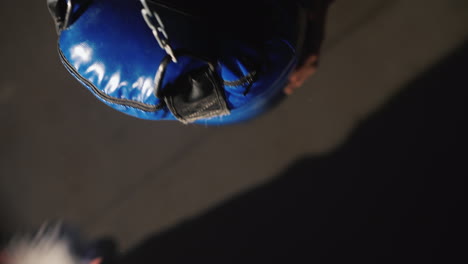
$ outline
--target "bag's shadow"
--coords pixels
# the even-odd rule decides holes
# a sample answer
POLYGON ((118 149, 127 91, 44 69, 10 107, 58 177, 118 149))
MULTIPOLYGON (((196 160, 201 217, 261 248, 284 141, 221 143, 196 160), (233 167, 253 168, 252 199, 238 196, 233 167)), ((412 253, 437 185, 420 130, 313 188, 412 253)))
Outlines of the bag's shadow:
POLYGON ((465 222, 464 213, 465 178, 468 173, 467 159, 468 141, 467 117, 468 81, 465 74, 468 67, 468 44, 411 83, 386 106, 360 125, 351 138, 335 152, 324 157, 305 157, 293 164, 272 182, 238 196, 202 216, 184 223, 163 233, 150 237, 132 250, 121 259, 124 264, 161 263, 285 263, 318 263, 356 260, 373 263, 401 261, 433 263, 441 259, 464 257, 462 244, 457 242, 459 238, 463 239, 460 231, 465 222))

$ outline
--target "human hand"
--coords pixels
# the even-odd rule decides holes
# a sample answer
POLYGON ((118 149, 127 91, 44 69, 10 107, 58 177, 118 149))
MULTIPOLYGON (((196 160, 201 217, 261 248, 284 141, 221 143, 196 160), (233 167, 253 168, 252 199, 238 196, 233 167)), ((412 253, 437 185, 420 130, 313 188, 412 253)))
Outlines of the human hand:
POLYGON ((332 0, 317 0, 315 1, 304 1, 309 4, 308 7, 308 24, 305 36, 303 55, 299 58, 299 65, 289 77, 289 82, 284 89, 284 93, 288 95, 292 94, 297 88, 301 87, 308 78, 315 74, 317 69, 320 50, 324 37, 324 31, 327 13, 329 5, 334 1, 332 0))
POLYGON ((306 80, 313 75, 314 75, 317 69, 318 60, 318 56, 316 55, 310 55, 310 56, 306 58, 305 62, 300 66, 291 74, 289 78, 289 82, 285 88, 284 89, 284 93, 288 95, 292 94, 297 88, 301 87, 306 80))

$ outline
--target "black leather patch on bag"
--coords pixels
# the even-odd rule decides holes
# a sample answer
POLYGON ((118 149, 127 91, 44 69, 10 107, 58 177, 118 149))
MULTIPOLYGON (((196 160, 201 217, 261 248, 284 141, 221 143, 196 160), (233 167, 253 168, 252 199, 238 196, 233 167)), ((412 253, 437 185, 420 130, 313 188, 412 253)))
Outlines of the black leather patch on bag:
POLYGON ((162 92, 162 96, 167 106, 177 119, 184 123, 191 123, 197 120, 226 115, 230 114, 225 98, 222 80, 216 72, 215 73, 211 67, 207 66, 192 71, 179 77, 175 82, 166 86, 162 92))

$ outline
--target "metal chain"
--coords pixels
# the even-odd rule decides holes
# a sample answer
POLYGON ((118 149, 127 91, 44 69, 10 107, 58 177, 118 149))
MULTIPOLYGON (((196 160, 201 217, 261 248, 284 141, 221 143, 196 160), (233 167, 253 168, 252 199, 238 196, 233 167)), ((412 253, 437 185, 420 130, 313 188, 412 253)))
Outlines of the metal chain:
POLYGON ((150 10, 146 0, 140 0, 143 6, 143 8, 141 11, 143 17, 145 21, 150 28, 159 45, 171 58, 174 63, 177 63, 177 60, 172 48, 169 43, 169 39, 163 23, 159 15, 154 11, 150 10))
POLYGON ((67 0, 66 14, 65 15, 64 21, 61 27, 61 29, 67 29, 69 25, 73 6, 72 1, 73 0, 67 0))

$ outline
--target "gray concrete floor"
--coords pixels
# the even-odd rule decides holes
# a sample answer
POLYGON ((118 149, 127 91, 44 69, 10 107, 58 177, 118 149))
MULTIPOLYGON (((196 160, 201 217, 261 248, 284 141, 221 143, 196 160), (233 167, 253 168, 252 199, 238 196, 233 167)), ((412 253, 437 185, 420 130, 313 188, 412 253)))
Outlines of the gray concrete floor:
POLYGON ((67 73, 59 61, 56 50, 56 35, 44 1, 25 1, 1 1, 0 6, 0 29, 2 33, 0 75, 0 204, 3 227, 10 230, 36 226, 49 218, 63 218, 79 225, 91 236, 110 235, 115 236, 122 248, 128 248, 149 233, 159 232, 197 215, 237 194, 269 181, 290 163, 306 154, 320 155, 331 151, 342 143, 357 124, 382 105, 406 83, 468 39, 468 2, 464 0, 371 0, 337 1, 331 10, 320 71, 280 107, 250 123, 226 127, 187 126, 172 122, 152 122, 135 119, 116 112, 99 102, 67 73))

